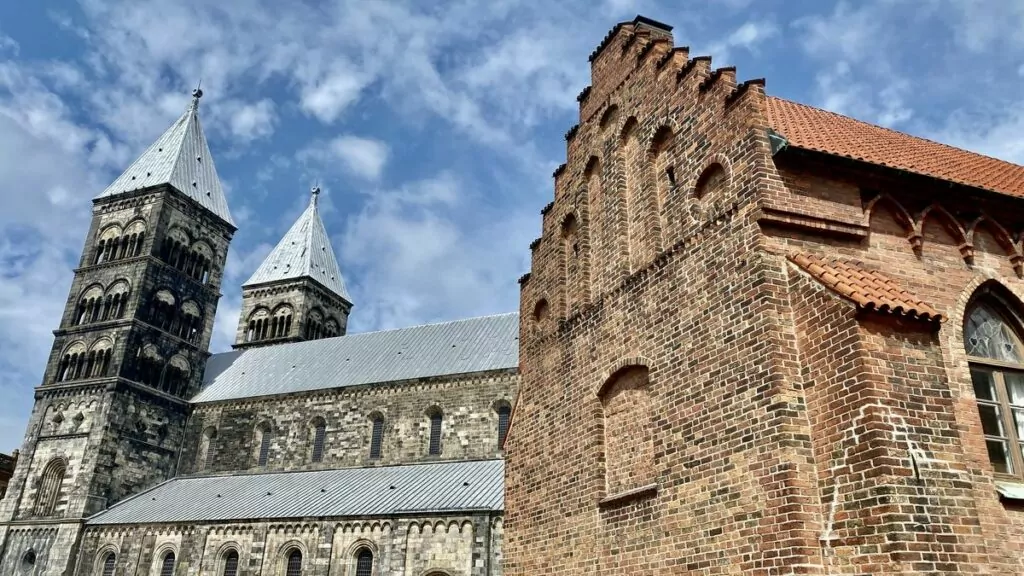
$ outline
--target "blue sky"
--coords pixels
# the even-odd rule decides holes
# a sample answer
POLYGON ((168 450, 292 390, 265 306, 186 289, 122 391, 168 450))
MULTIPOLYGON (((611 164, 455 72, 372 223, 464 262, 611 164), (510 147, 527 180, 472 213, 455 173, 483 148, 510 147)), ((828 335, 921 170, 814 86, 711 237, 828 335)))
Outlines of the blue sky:
POLYGON ((233 340, 242 283, 305 206, 313 180, 321 182, 323 215, 355 303, 350 332, 517 310, 517 279, 529 266, 528 242, 539 234, 539 209, 552 198, 551 172, 564 158, 564 133, 576 120, 576 95, 589 81, 588 55, 614 23, 641 13, 675 26, 676 45, 690 45, 692 54, 712 54, 715 66, 737 65, 739 79, 766 77, 768 92, 1024 164, 1024 34, 1024 2, 1017 0, 862 0, 857 2, 726 0, 702 2, 655 0, 476 1, 272 0, 84 0, 0 3, 0 395, 0 452, 18 447, 88 226, 91 200, 181 113, 197 80, 203 79, 202 120, 239 229, 232 243, 214 337, 213 351, 225 351, 233 340))

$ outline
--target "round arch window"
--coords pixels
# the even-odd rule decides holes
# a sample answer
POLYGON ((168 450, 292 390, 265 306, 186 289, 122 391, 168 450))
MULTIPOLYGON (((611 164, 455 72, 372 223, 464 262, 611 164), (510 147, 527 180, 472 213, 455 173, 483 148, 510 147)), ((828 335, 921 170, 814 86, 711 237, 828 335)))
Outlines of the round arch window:
POLYGON ((21 561, 21 569, 26 572, 31 571, 35 567, 36 561, 36 554, 33 549, 29 549, 23 554, 21 561))

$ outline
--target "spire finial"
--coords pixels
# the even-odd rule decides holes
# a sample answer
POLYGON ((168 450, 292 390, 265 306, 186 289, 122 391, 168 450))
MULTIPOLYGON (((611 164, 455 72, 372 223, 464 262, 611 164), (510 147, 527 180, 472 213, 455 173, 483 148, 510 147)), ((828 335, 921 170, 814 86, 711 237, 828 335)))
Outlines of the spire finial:
POLYGON ((313 205, 317 205, 318 197, 321 192, 321 190, 318 184, 318 179, 314 184, 314 185, 311 189, 311 201, 313 205))
POLYGON ((192 97, 191 110, 198 110, 199 100, 203 95, 203 91, 201 89, 201 78, 196 87, 192 92, 192 97))

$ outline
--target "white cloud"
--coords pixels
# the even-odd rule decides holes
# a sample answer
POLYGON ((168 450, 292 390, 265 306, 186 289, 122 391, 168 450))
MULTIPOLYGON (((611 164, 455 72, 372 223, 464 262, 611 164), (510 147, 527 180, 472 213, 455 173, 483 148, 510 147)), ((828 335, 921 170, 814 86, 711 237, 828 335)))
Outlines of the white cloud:
POLYGON ((351 105, 356 101, 368 81, 357 72, 346 68, 342 68, 330 72, 310 85, 303 87, 300 99, 300 105, 303 110, 311 114, 323 122, 332 123, 351 105))
POLYGON ((738 48, 753 52, 759 45, 778 35, 778 28, 771 20, 761 20, 759 21, 748 21, 737 28, 723 39, 713 42, 709 48, 709 52, 718 63, 730 62, 731 50, 738 48))
POLYGON ((242 141, 249 141, 270 136, 273 132, 277 117, 273 102, 266 98, 254 103, 244 103, 232 100, 221 104, 230 117, 229 124, 231 133, 238 139, 242 141))
POLYGON ((343 135, 326 142, 314 142, 299 152, 296 158, 306 163, 314 163, 325 171, 333 171, 333 167, 342 167, 346 173, 371 181, 379 179, 389 156, 389 148, 386 143, 374 139, 350 135, 343 135))

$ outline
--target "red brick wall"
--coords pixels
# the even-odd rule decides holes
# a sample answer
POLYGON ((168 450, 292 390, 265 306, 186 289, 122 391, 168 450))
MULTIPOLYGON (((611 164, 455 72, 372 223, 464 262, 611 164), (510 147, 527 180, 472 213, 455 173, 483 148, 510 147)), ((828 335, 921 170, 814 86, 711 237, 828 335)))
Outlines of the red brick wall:
POLYGON ((765 131, 763 90, 759 82, 737 86, 732 70, 712 71, 711 62, 673 49, 665 32, 626 25, 618 27, 592 61, 593 88, 581 101, 581 126, 569 133, 566 165, 555 173, 555 201, 542 212, 543 226, 521 294, 521 387, 506 444, 506 570, 508 574, 754 574, 1021 573, 1021 511, 999 503, 986 456, 962 342, 963 310, 975 288, 994 278, 1020 296, 1024 288, 1014 268, 1019 249, 1003 231, 1024 228, 1024 209, 1016 201, 789 149, 772 156, 765 131), (794 251, 843 258, 886 273, 949 318, 940 326, 860 311, 785 260, 794 251), (647 368, 646 411, 633 410, 625 421, 605 395, 616 374, 632 365, 647 368), (978 205, 1001 218, 978 226, 978 205), (533 316, 541 301, 548 304, 544 318, 533 316), (620 452, 639 441, 630 459, 620 452))

